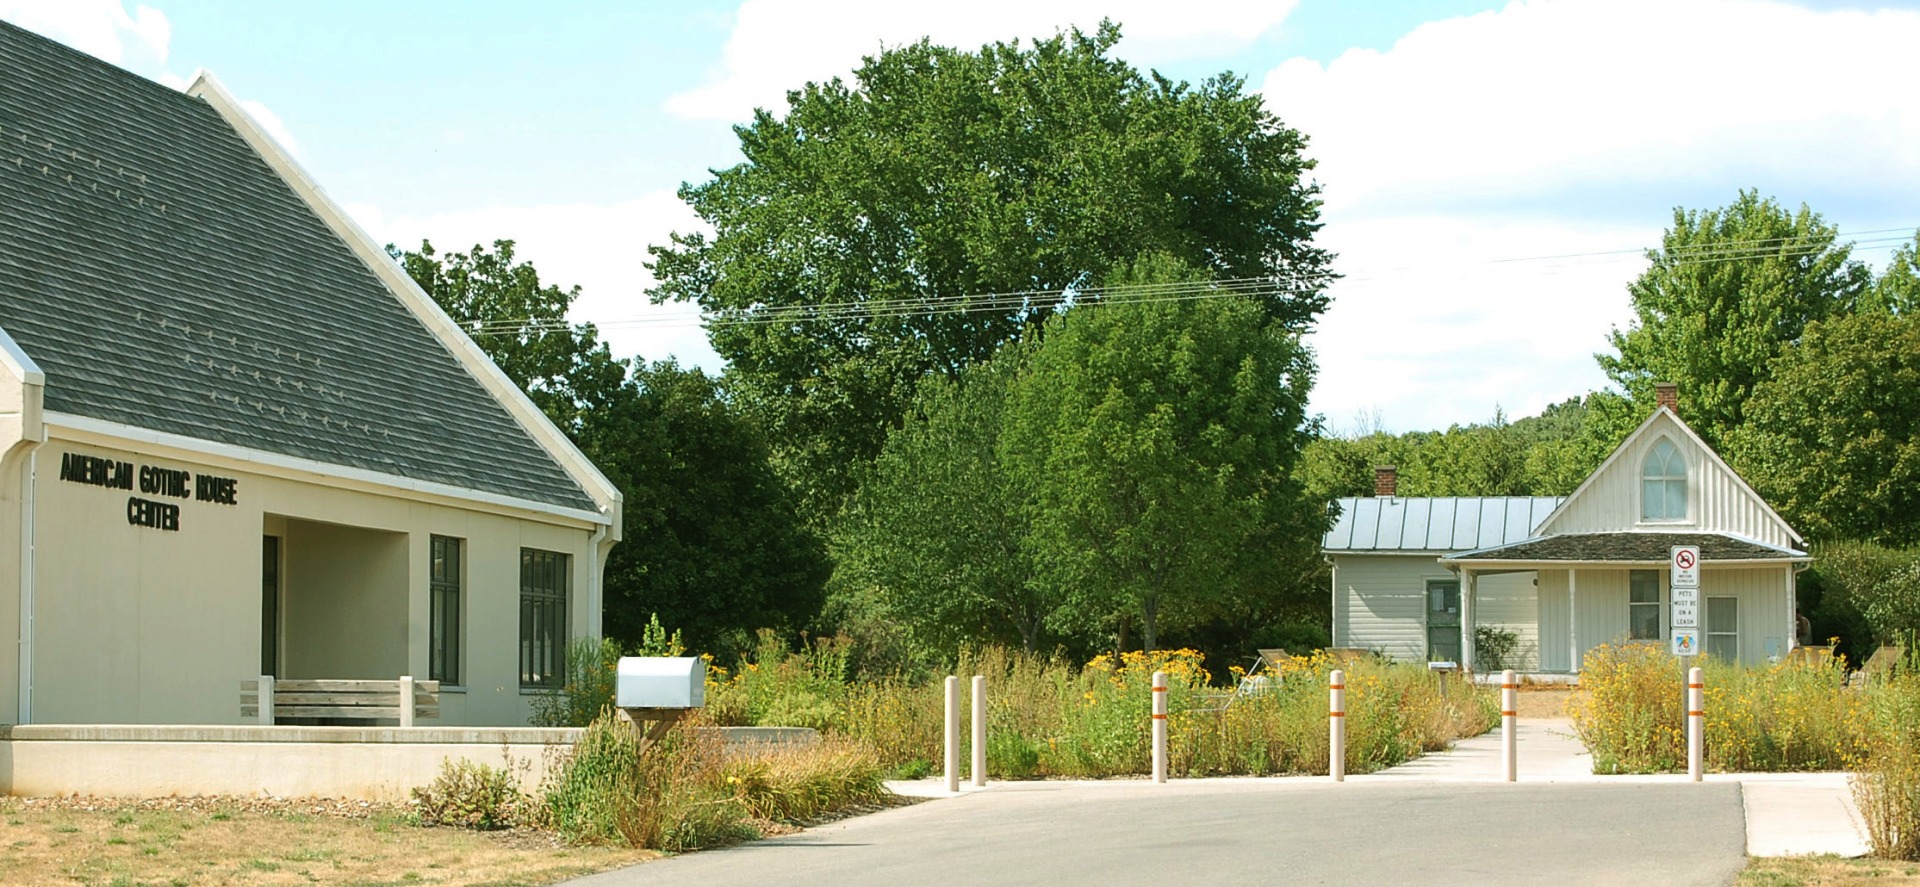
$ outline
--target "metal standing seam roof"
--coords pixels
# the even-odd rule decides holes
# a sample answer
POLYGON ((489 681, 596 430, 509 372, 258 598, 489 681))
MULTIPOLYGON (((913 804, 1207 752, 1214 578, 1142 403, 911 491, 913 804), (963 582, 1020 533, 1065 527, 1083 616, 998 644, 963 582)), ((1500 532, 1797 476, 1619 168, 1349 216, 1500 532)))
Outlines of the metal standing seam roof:
POLYGON ((1336 500, 1339 515, 1323 539, 1323 551, 1396 551, 1421 552, 1465 551, 1520 542, 1532 538, 1535 529, 1564 501, 1564 497, 1352 497, 1336 500))
POLYGON ((0 325, 45 372, 45 409, 200 439, 570 508, 599 510, 585 490, 209 104, 0 21, 0 247, 0 325))

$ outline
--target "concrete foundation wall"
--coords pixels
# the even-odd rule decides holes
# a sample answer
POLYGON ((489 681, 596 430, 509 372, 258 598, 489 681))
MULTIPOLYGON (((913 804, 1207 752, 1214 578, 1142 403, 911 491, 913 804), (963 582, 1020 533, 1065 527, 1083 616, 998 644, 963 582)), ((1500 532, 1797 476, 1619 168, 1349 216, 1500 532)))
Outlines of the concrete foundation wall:
MULTIPOLYGON (((558 763, 582 731, 577 729, 483 728, 222 727, 51 725, 0 728, 0 795, 51 796, 76 794, 105 797, 156 797, 206 795, 349 798, 362 800, 405 801, 413 788, 431 783, 446 761, 463 759, 514 772, 523 791, 535 792, 548 769, 558 763)), ((803 728, 723 728, 729 750, 818 740, 815 731, 803 728)))

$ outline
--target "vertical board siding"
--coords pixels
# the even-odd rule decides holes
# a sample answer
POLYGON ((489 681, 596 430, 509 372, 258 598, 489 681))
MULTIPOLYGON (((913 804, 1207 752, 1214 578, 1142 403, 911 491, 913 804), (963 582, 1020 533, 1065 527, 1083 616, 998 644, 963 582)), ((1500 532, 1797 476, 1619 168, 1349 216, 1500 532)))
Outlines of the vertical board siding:
POLYGON ((1537 671, 1541 669, 1539 635, 1538 598, 1532 572, 1475 576, 1476 594, 1474 608, 1475 624, 1513 632, 1519 641, 1505 666, 1520 671, 1537 671))
POLYGON ((1768 642, 1772 641, 1775 655, 1784 656, 1792 635, 1790 628, 1791 615, 1787 598, 1787 567, 1714 570, 1709 567, 1701 574, 1702 614, 1702 635, 1704 644, 1704 597, 1733 596, 1739 599, 1738 626, 1740 655, 1744 663, 1751 665, 1766 663, 1768 656, 1768 642))
POLYGON ((1583 569, 1578 573, 1575 603, 1579 649, 1583 652, 1601 644, 1622 642, 1628 639, 1629 627, 1628 611, 1630 570, 1610 569, 1599 570, 1583 569))
POLYGON ((1428 579, 1451 579, 1455 577, 1431 556, 1342 556, 1337 559, 1335 604, 1336 620, 1333 635, 1338 646, 1378 650, 1395 659, 1410 662, 1425 662, 1426 656, 1425 590, 1428 579))
POLYGON ((1539 667, 1543 672, 1571 672, 1569 660, 1570 627, 1568 621, 1568 570, 1544 570, 1539 573, 1538 598, 1538 628, 1536 634, 1539 650, 1539 667))
POLYGON ((1763 502, 1744 488, 1744 484, 1691 434, 1664 413, 1622 446, 1619 455, 1597 473, 1586 487, 1566 502, 1563 511, 1541 530, 1545 533, 1613 532, 1639 530, 1728 533, 1775 546, 1790 547, 1794 542, 1788 528, 1771 514, 1763 502), (1640 520, 1640 477, 1648 452, 1663 438, 1671 440, 1681 453, 1688 471, 1688 519, 1680 522, 1645 523, 1640 520))

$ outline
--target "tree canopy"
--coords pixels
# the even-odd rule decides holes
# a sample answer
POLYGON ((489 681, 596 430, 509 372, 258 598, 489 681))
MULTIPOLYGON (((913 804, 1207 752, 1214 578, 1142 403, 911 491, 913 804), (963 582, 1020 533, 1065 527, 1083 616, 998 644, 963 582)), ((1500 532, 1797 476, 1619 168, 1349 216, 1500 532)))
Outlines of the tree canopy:
MULTIPOLYGON (((1326 525, 1324 503, 1307 503, 1291 471, 1312 431, 1305 409, 1314 369, 1310 353, 1284 323, 1268 322, 1259 303, 1238 296, 1167 302, 1133 301, 1073 308, 1049 321, 1041 344, 1009 395, 1000 449, 1016 484, 1025 491, 1031 530, 1026 540, 1037 583, 1058 589, 1070 605, 1062 611, 1079 631, 1137 624, 1146 648, 1155 647, 1162 624, 1194 624, 1213 614, 1226 595, 1251 586, 1273 589, 1277 566, 1299 554, 1311 559, 1326 525)), ((1177 260, 1155 255, 1128 272, 1132 280, 1157 283, 1181 275, 1177 260)))
POLYGON ((1654 382, 1676 382, 1685 400, 1685 420, 1706 440, 1718 448, 1727 432, 1743 423, 1745 404, 1756 386, 1769 377, 1773 359, 1813 321, 1852 311, 1873 282, 1870 270, 1850 258, 1850 245, 1837 243, 1837 230, 1804 206, 1794 213, 1752 191, 1743 191, 1731 206, 1706 211, 1675 210, 1674 225, 1663 237, 1662 248, 1648 253, 1653 265, 1628 287, 1637 320, 1626 330, 1614 330, 1608 338, 1616 353, 1595 356, 1610 379, 1641 406, 1651 409, 1654 382))
POLYGON ((1802 340, 1784 350, 1746 405, 1746 424, 1731 435, 1729 459, 1800 532, 1821 540, 1869 540, 1894 544, 1920 544, 1920 328, 1920 316, 1867 313, 1809 324, 1802 340))
POLYGON ((610 552, 605 569, 604 633, 629 645, 642 642, 653 615, 680 629, 696 650, 735 653, 758 627, 802 627, 819 611, 828 569, 823 543, 799 522, 790 491, 774 473, 758 427, 737 412, 705 374, 669 363, 636 366, 611 356, 591 325, 570 325, 565 317, 579 290, 546 285, 530 263, 516 261, 512 241, 498 240, 493 246, 442 256, 424 241, 419 251, 387 250, 606 476, 624 496, 625 539, 610 552))
POLYGON ((713 232, 675 234, 669 246, 651 248, 656 300, 696 301, 709 319, 713 348, 730 363, 732 391, 765 422, 780 468, 800 489, 809 518, 822 527, 841 507, 863 465, 877 455, 925 376, 958 374, 1051 313, 1065 292, 1103 283, 1112 272, 1149 250, 1168 254, 1216 279, 1269 281, 1258 313, 1291 329, 1305 328, 1324 307, 1330 255, 1312 244, 1320 207, 1302 134, 1279 123, 1237 77, 1222 75, 1195 86, 1140 72, 1109 55, 1120 29, 1105 23, 1094 35, 1075 31, 1030 43, 994 43, 971 52, 919 42, 866 58, 850 84, 837 79, 791 91, 783 114, 762 109, 736 131, 745 160, 679 192, 713 232))

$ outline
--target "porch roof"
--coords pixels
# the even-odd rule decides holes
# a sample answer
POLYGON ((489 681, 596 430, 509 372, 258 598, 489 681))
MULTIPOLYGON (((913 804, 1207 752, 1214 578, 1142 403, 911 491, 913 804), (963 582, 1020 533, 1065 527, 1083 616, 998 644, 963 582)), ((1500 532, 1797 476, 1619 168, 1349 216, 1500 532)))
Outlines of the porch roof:
POLYGON ((1689 532, 1605 532, 1557 534, 1442 557, 1442 562, 1614 562, 1653 563, 1666 562, 1674 546, 1694 546, 1699 547, 1702 561, 1709 564, 1715 561, 1803 561, 1810 558, 1806 552, 1774 546, 1726 534, 1689 532))

